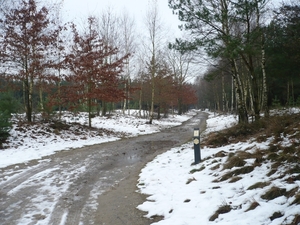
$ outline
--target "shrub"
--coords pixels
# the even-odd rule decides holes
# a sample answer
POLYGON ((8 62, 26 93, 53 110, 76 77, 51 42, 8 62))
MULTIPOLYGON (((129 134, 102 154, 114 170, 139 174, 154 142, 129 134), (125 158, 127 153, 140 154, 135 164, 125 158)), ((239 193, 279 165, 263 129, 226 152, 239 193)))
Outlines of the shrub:
POLYGON ((10 119, 11 115, 7 112, 9 111, 0 111, 0 147, 1 145, 9 135, 9 131, 11 127, 11 124, 10 119))
POLYGON ((19 103, 13 97, 10 93, 1 93, 0 96, 0 147, 2 147, 2 144, 6 139, 9 135, 9 130, 11 129, 11 125, 12 125, 10 121, 12 113, 18 112, 17 111, 19 107, 19 103))
POLYGON ((1 93, 0 96, 0 112, 5 112, 9 115, 13 114, 11 113, 17 113, 20 108, 20 104, 11 94, 7 92, 8 93, 1 93))

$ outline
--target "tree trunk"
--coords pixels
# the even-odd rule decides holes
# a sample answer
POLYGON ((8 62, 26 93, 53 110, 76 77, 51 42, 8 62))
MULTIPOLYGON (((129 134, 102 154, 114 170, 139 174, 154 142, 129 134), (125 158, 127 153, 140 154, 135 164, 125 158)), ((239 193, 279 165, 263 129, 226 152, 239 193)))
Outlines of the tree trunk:
POLYGON ((289 106, 289 103, 290 99, 289 101, 290 93, 290 89, 289 80, 287 83, 287 100, 286 105, 289 106))
POLYGON ((157 111, 157 119, 160 119, 161 117, 161 109, 160 104, 158 104, 157 111))
MULTIPOLYGON (((39 103, 40 109, 43 113, 44 109, 43 94, 43 89, 40 85, 39 89, 39 96, 40 102, 39 103)), ((43 84, 39 84, 41 85, 43 84)))
POLYGON ((292 102, 292 106, 294 106, 295 99, 294 98, 294 88, 293 79, 291 79, 291 92, 292 102))
POLYGON ((181 97, 179 97, 178 100, 178 115, 182 115, 183 111, 183 105, 181 97))
POLYGON ((130 105, 129 107, 130 101, 130 92, 131 84, 130 77, 128 74, 128 83, 127 88, 128 86, 127 97, 127 103, 128 111, 128 115, 130 115, 130 105))
MULTIPOLYGON (((59 117, 59 121, 61 121, 62 110, 61 99, 61 84, 59 79, 58 86, 58 103, 59 117)), ((60 78, 60 75, 59 76, 60 78)))
POLYGON ((234 105, 235 101, 234 100, 234 95, 235 97, 234 92, 235 87, 234 84, 234 80, 233 76, 231 76, 232 79, 231 86, 232 84, 231 89, 231 113, 235 112, 234 111, 234 107, 235 109, 234 105))
MULTIPOLYGON (((249 79, 252 79, 248 76, 247 80, 247 84, 249 95, 250 113, 253 117, 254 113, 254 107, 253 103, 254 103, 252 91, 251 84, 251 80, 249 79)), ((246 101, 245 99, 245 103, 246 105, 246 101)))
POLYGON ((142 90, 142 85, 141 83, 141 88, 139 94, 139 117, 141 118, 142 117, 141 113, 142 109, 142 94, 143 88, 142 90))
POLYGON ((24 90, 24 98, 25 106, 26 116, 27 122, 32 122, 32 110, 30 102, 31 97, 30 96, 30 83, 27 78, 24 82, 24 86, 23 84, 24 90))
POLYGON ((92 103, 92 101, 89 97, 88 102, 88 124, 89 128, 91 128, 91 124, 92 116, 91 112, 92 110, 92 105, 91 107, 92 103))
POLYGON ((239 118, 239 123, 248 123, 248 115, 245 104, 243 98, 242 87, 240 79, 237 68, 236 62, 233 58, 231 61, 232 65, 232 72, 235 89, 236 98, 237 102, 237 110, 239 118))
POLYGON ((107 106, 106 102, 102 100, 102 116, 105 116, 107 112, 107 106))
POLYGON ((262 104, 262 109, 263 107, 265 117, 269 117, 268 99, 267 79, 267 77, 265 69, 265 54, 264 43, 264 39, 262 42, 262 54, 261 65, 262 69, 263 83, 263 87, 262 104))
POLYGON ((151 96, 151 104, 150 113, 150 117, 149 124, 152 124, 153 119, 154 115, 154 103, 155 95, 155 91, 154 76, 152 80, 151 96))
MULTIPOLYGON (((125 113, 125 112, 127 105, 127 98, 124 98, 123 107, 123 111, 122 109, 123 113, 124 115, 125 113)), ((126 95, 126 97, 128 93, 127 89, 128 89, 127 85, 127 81, 125 81, 125 87, 124 87, 126 95)))
POLYGON ((227 111, 226 106, 226 99, 225 84, 224 77, 224 73, 222 73, 222 108, 223 112, 227 111))
POLYGON ((33 94, 33 86, 34 80, 33 82, 33 77, 30 77, 29 87, 28 94, 28 122, 32 122, 32 118, 33 106, 33 98, 32 100, 33 94))

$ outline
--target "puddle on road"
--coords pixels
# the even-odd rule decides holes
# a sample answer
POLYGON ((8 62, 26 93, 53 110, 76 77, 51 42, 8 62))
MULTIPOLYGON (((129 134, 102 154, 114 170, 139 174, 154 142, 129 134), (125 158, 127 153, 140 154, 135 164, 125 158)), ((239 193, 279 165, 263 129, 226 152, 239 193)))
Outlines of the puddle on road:
POLYGON ((156 152, 161 152, 165 149, 169 149, 176 145, 179 142, 170 140, 163 141, 165 140, 161 140, 157 141, 145 141, 133 142, 132 145, 128 151, 125 151, 121 154, 117 154, 119 164, 124 165, 131 165, 135 163, 143 161, 147 156, 156 152))

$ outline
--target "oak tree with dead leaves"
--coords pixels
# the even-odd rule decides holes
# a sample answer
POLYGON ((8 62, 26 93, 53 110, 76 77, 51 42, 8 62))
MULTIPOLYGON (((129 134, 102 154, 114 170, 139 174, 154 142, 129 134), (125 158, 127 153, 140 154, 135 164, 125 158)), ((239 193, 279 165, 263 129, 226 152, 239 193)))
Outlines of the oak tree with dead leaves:
POLYGON ((98 33, 96 27, 97 23, 95 17, 89 17, 86 29, 81 35, 75 25, 72 25, 73 35, 73 41, 70 54, 66 58, 67 68, 71 71, 66 80, 70 84, 65 91, 65 97, 73 106, 86 105, 89 116, 89 127, 91 127, 91 121, 93 109, 100 101, 109 102, 116 102, 124 99, 124 94, 123 90, 119 88, 119 77, 121 74, 124 63, 128 55, 118 58, 118 49, 112 46, 109 46, 98 33))
POLYGON ((57 32, 51 28, 52 21, 50 20, 49 9, 44 6, 39 6, 35 0, 22 0, 6 12, 4 12, 3 20, 0 21, 3 32, 3 37, 0 44, 1 59, 2 69, 5 69, 7 76, 15 81, 21 82, 23 86, 23 96, 27 122, 32 122, 33 104, 33 95, 36 82, 43 83, 39 81, 44 80, 45 71, 50 65, 48 60, 50 47, 57 36, 57 32))

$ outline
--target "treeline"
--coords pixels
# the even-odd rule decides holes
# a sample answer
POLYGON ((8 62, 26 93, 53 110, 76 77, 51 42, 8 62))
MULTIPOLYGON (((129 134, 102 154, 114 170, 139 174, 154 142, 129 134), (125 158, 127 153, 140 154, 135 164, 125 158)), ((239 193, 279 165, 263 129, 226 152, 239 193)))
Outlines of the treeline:
POLYGON ((55 113, 59 116, 63 110, 80 111, 86 111, 89 115, 89 126, 92 126, 91 119, 94 115, 106 115, 108 111, 120 107, 123 111, 135 108, 140 110, 140 116, 147 115, 151 124, 153 118, 167 116, 171 109, 180 114, 187 110, 192 105, 197 103, 196 93, 192 86, 187 82, 188 70, 190 59, 188 54, 169 49, 167 39, 162 33, 163 27, 159 19, 156 1, 153 1, 148 10, 148 21, 144 22, 149 32, 140 37, 135 30, 135 20, 127 14, 117 15, 110 9, 104 10, 97 16, 86 17, 86 21, 80 28, 72 22, 63 23, 60 17, 61 5, 51 5, 45 1, 27 0, 15 1, 12 5, 10 1, 1 0, 0 29, 0 95, 3 104, 0 104, 0 112, 8 115, 2 117, 7 119, 12 112, 8 107, 14 105, 19 104, 17 112, 25 112, 27 122, 33 122, 35 113, 41 113, 46 119, 55 113), (149 113, 142 113, 143 109, 149 113))
POLYGON ((198 93, 199 107, 228 112, 237 112, 240 122, 248 122, 249 116, 258 121, 262 112, 269 116, 269 108, 275 106, 294 106, 300 103, 300 78, 299 74, 300 60, 299 54, 300 26, 300 6, 299 1, 289 2, 285 1, 276 7, 272 5, 273 1, 259 0, 224 0, 182 1, 170 0, 169 4, 178 14, 179 19, 185 22, 183 29, 189 32, 189 39, 181 39, 173 46, 178 49, 185 49, 200 54, 202 50, 207 54, 210 65, 205 75, 197 79, 195 84, 198 93))
MULTIPOLYGON (((268 91, 268 106, 273 108, 276 107, 289 107, 300 106, 300 54, 299 43, 300 33, 300 5, 289 5, 283 4, 280 8, 274 11, 272 19, 264 28, 265 44, 265 68, 268 91)), ((197 83, 198 89, 199 103, 201 107, 221 111, 230 112, 236 109, 236 103, 233 80, 231 76, 230 67, 224 61, 220 60, 217 65, 209 69, 203 78, 198 78, 197 83), (212 93, 210 90, 214 90, 212 93)), ((242 74, 246 74, 242 80, 244 88, 245 98, 248 113, 253 114, 253 109, 250 103, 251 94, 251 90, 247 74, 248 72, 243 63, 238 66, 242 74)), ((259 70, 260 62, 257 60, 257 70, 259 70)), ((262 85, 262 80, 259 80, 260 88, 262 85)))

